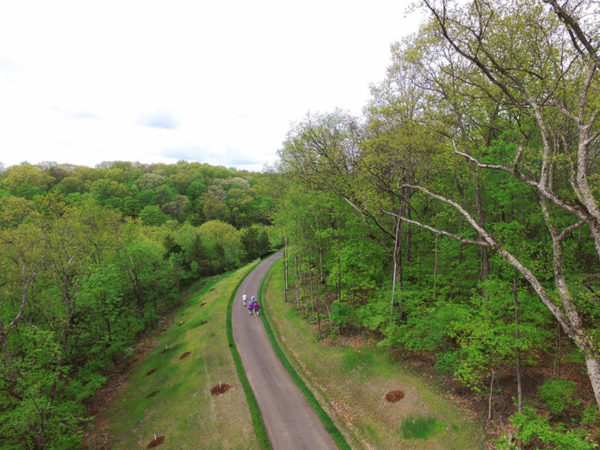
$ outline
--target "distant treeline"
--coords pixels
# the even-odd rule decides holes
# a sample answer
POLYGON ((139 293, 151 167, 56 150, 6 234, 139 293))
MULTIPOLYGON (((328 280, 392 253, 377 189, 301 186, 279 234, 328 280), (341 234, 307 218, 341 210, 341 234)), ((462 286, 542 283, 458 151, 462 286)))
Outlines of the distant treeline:
POLYGON ((150 328, 157 326, 163 314, 181 303, 181 291, 195 281, 236 268, 279 245, 270 222, 276 200, 269 194, 276 191, 273 175, 240 171, 202 164, 148 165, 114 162, 95 168, 53 164, 11 166, 0 174, 0 444, 2 448, 75 448, 81 445, 82 428, 87 420, 86 406, 96 390, 107 380, 107 369, 115 370, 133 360, 136 339, 150 328))

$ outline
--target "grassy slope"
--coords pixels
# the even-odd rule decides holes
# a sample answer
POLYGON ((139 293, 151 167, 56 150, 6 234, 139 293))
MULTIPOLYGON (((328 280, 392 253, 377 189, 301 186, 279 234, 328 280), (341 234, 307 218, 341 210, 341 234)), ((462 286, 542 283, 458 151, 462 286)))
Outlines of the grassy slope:
POLYGON ((356 346, 327 345, 316 342, 312 328, 295 311, 292 303, 283 304, 282 264, 280 260, 273 269, 268 291, 268 298, 264 305, 275 324, 284 351, 300 373, 306 378, 318 395, 325 397, 330 409, 335 409, 357 441, 367 448, 455 449, 477 449, 485 447, 485 436, 481 426, 474 422, 447 400, 416 376, 405 371, 396 363, 390 361, 388 352, 373 346, 356 346), (426 438, 404 438, 404 429, 412 430, 410 426, 414 419, 428 419, 433 425, 421 435, 430 435, 426 438), (396 403, 387 403, 383 397, 391 390, 404 390, 405 398, 396 403))
POLYGON ((152 439, 154 433, 167 436, 161 448, 259 448, 244 392, 240 383, 228 344, 225 327, 227 306, 231 294, 254 265, 250 265, 239 270, 195 294, 175 316, 172 326, 158 338, 158 344, 149 354, 131 373, 127 385, 120 394, 118 400, 110 406, 106 414, 110 424, 111 444, 112 448, 145 448, 152 439), (232 386, 229 391, 219 396, 212 396, 210 390, 221 381, 232 386), (161 391, 150 399, 145 396, 156 390, 161 391), (179 359, 184 352, 192 352, 187 358, 179 359), (153 375, 145 375, 153 368, 158 369, 153 375), (171 349, 161 354, 166 345, 171 349))

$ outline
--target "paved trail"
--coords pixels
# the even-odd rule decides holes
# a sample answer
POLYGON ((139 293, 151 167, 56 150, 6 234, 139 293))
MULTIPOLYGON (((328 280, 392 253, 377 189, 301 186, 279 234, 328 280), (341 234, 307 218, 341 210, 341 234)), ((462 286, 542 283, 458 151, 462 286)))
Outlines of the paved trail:
POLYGON ((283 366, 273 350, 259 317, 249 316, 248 309, 242 306, 242 294, 246 293, 249 300, 252 295, 257 297, 260 284, 269 268, 282 255, 278 253, 261 262, 242 283, 234 300, 232 321, 234 338, 243 363, 244 368, 260 408, 271 445, 275 450, 302 449, 337 449, 336 445, 283 366))

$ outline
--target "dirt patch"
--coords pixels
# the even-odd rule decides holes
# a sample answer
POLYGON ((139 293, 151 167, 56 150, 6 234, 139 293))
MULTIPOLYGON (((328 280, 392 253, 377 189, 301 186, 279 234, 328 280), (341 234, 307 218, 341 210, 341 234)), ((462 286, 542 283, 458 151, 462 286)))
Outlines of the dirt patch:
MULTIPOLYGON (((118 397, 119 393, 125 386, 132 370, 152 351, 156 344, 157 336, 155 331, 147 334, 136 344, 134 353, 135 359, 127 364, 123 367, 114 367, 109 372, 111 376, 108 382, 104 386, 97 390, 93 398, 88 405, 88 413, 95 418, 90 422, 94 425, 84 431, 83 448, 111 448, 110 442, 109 425, 104 413, 109 405, 115 402, 118 397)), ((149 375, 154 372, 151 370, 146 374, 149 375)))
POLYGON ((393 403, 398 401, 404 398, 405 394, 404 391, 400 390, 395 390, 387 393, 385 396, 386 401, 393 403))
POLYGON ((183 359, 190 355, 192 353, 190 351, 183 353, 180 357, 180 359, 183 359))
POLYGON ((161 436, 156 437, 148 444, 147 448, 153 448, 164 443, 166 437, 165 435, 161 435, 161 436))
POLYGON ((147 398, 150 398, 154 396, 160 392, 159 390, 154 390, 156 391, 153 391, 149 394, 145 397, 147 398))
POLYGON ((146 377, 147 376, 151 375, 157 371, 157 368, 154 368, 152 369, 146 373, 146 377))
POLYGON ((211 389, 211 394, 215 396, 220 395, 228 391, 231 387, 230 385, 226 384, 218 384, 211 389))

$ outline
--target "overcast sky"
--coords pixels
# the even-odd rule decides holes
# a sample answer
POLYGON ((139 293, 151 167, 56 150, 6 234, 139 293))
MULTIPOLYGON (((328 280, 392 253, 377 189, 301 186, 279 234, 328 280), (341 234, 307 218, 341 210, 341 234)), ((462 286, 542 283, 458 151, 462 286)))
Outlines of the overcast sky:
POLYGON ((369 85, 383 79, 390 60, 390 45, 418 27, 415 16, 405 17, 406 0, 313 0, 295 1, 235 0, 157 1, 13 0, 0 3, 0 161, 6 166, 47 161, 93 166, 101 162, 117 160, 174 163, 181 159, 258 171, 273 161, 292 122, 301 120, 309 112, 331 112, 337 107, 358 115, 370 96, 369 85))

